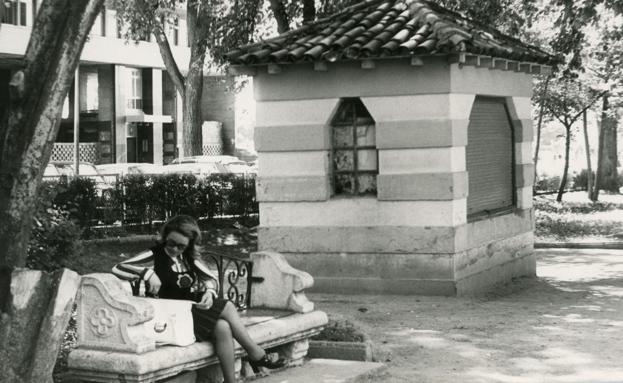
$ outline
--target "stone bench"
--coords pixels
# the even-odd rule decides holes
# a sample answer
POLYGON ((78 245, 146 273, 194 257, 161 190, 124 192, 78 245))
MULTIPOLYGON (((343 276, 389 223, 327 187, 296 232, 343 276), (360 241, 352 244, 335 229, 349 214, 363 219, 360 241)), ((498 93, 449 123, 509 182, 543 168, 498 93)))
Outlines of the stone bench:
MULTIPOLYGON (((193 342, 190 318, 191 302, 137 297, 133 295, 125 282, 110 274, 88 274, 83 277, 77 299, 77 347, 70 352, 68 359, 68 372, 71 377, 81 381, 108 382, 154 382, 173 377, 187 376, 187 381, 221 382, 220 367, 212 344, 208 342, 193 342), (173 340, 176 345, 158 345, 163 340, 173 340), (184 374, 196 370, 196 374, 184 374)), ((249 307, 240 313, 251 336, 262 347, 278 353, 289 360, 288 366, 301 365, 308 349, 308 339, 322 330, 328 321, 325 313, 314 309, 313 303, 306 299, 304 290, 313 285, 313 279, 309 274, 292 268, 278 252, 259 252, 251 254, 252 268, 248 276, 250 296, 249 307)), ((249 369, 242 369, 241 357, 245 355, 243 349, 236 343, 236 368, 239 376, 246 376, 249 369)), ((218 279, 224 279, 223 272, 218 279)), ((234 294, 236 300, 241 298, 234 294)))

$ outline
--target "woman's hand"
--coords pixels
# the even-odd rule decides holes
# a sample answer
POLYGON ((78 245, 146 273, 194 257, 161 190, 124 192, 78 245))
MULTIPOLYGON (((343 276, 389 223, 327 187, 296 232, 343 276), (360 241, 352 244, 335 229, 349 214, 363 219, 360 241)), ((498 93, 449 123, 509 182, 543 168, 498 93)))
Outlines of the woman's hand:
POLYGON ((162 284, 161 281, 154 271, 147 282, 148 282, 149 286, 149 293, 153 295, 157 295, 159 291, 162 284))
POLYGON ((213 298, 214 298, 211 292, 210 291, 206 291, 203 295, 199 304, 200 305, 206 308, 206 309, 211 307, 213 304, 213 298))

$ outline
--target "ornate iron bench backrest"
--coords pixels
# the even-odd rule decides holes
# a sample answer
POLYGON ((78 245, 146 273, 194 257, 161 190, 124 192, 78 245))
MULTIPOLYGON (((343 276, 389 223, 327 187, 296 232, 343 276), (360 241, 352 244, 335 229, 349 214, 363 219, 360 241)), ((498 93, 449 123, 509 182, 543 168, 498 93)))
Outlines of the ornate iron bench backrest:
MULTIPOLYGON (((254 281, 252 275, 252 268, 253 264, 251 260, 239 257, 219 253, 211 251, 203 251, 204 259, 210 268, 216 270, 219 286, 218 296, 222 299, 228 299, 236 306, 239 311, 245 310, 249 307, 251 295, 251 283, 260 281, 254 281)), ((131 282, 133 295, 137 296, 141 295, 141 280, 131 282)))

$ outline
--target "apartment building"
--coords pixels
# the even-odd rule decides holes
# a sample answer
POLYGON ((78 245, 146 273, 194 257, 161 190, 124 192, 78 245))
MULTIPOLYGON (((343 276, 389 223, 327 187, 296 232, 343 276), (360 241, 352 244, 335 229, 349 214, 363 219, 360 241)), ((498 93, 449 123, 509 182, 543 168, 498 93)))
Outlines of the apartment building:
MULTIPOLYGON (((121 36, 122 26, 118 22, 111 2, 107 2, 105 8, 95 21, 81 56, 77 76, 65 102, 62 120, 54 150, 52 160, 69 160, 73 158, 74 138, 74 123, 78 125, 81 160, 98 163, 133 162, 167 163, 177 156, 181 146, 181 100, 165 69, 156 43, 151 41, 128 42, 121 36)), ((4 0, 0 6, 6 7, 0 30, 0 102, 6 102, 8 83, 25 52, 40 0, 4 0)), ((168 32, 173 53, 179 66, 183 70, 188 67, 190 52, 187 41, 185 15, 181 10, 176 25, 169 25, 168 32)))

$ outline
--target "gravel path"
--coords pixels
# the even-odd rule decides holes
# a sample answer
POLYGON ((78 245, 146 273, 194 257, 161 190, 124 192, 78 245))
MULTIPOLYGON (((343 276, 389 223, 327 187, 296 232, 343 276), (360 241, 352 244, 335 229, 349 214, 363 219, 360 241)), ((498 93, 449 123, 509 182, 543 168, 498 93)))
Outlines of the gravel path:
POLYGON ((381 375, 371 378, 369 382, 505 382, 530 383, 623 382, 623 250, 616 250, 538 249, 538 278, 516 281, 483 298, 461 298, 410 296, 362 296, 310 294, 317 307, 335 318, 343 318, 352 321, 368 334, 374 343, 375 359, 389 366, 381 375))

